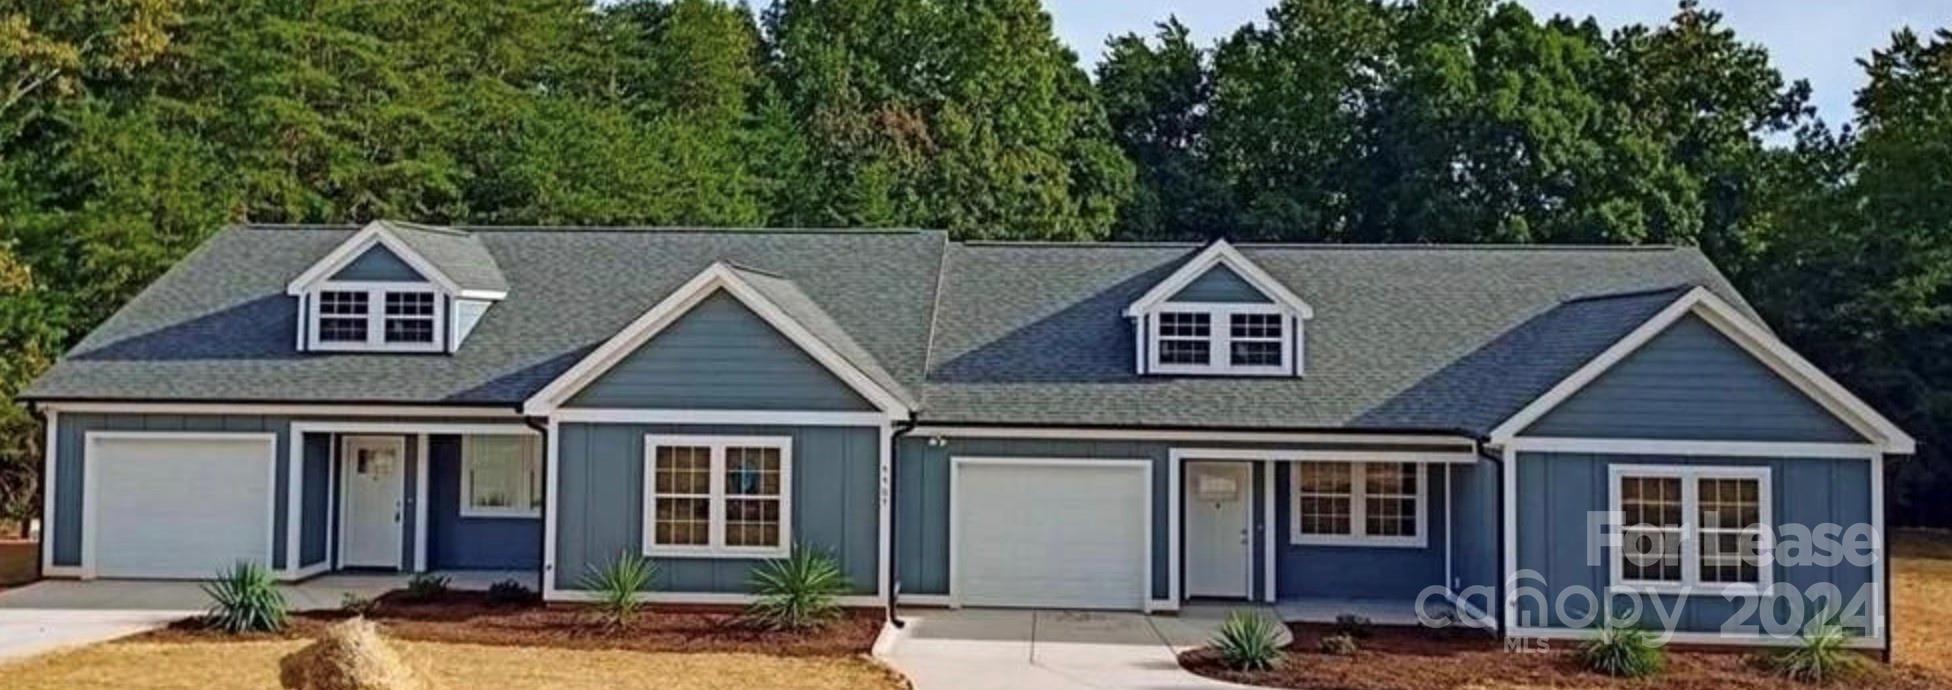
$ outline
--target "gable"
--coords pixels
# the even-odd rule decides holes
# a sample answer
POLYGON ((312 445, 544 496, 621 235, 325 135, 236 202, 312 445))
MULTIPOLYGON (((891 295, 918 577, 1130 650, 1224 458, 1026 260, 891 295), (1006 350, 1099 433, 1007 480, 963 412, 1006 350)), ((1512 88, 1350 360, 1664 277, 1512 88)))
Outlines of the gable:
POLYGON ((1266 304, 1274 301, 1225 264, 1216 264, 1166 301, 1172 302, 1191 303, 1247 303, 1266 304))
POLYGON ((384 245, 376 243, 332 276, 329 280, 353 282, 426 282, 427 279, 384 245))
POLYGON ((735 298, 721 290, 710 295, 576 393, 566 407, 747 410, 872 411, 878 409, 835 374, 735 298))
POLYGON ((1678 320, 1523 431, 1524 436, 1782 442, 1864 442, 1865 438, 1698 315, 1690 314, 1678 320))

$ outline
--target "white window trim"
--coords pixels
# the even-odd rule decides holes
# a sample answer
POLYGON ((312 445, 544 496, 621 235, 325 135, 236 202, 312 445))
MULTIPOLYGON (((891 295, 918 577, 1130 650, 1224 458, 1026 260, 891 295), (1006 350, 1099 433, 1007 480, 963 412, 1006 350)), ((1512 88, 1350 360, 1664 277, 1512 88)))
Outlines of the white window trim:
MULTIPOLYGON (((1427 463, 1414 463, 1416 475, 1416 534, 1412 536, 1371 536, 1364 534, 1366 513, 1365 500, 1367 494, 1366 469, 1367 462, 1344 462, 1352 472, 1351 497, 1351 535, 1329 535, 1303 534, 1301 530, 1301 486, 1299 474, 1302 461, 1295 461, 1289 465, 1290 544, 1310 546, 1344 546, 1410 548, 1426 548, 1429 540, 1429 481, 1427 463)), ((1401 464, 1401 461, 1377 461, 1382 464, 1401 464)), ((1336 461, 1315 461, 1333 463, 1336 461)))
POLYGON ((448 295, 434 284, 426 282, 392 282, 324 281, 314 285, 305 295, 307 349, 317 351, 380 352, 445 352, 446 348, 448 295), (406 292, 430 293, 434 296, 434 314, 430 317, 413 317, 431 319, 433 338, 429 343, 386 342, 385 337, 385 294, 406 292), (323 292, 362 292, 368 294, 366 340, 362 342, 328 341, 320 339, 321 321, 326 318, 347 318, 321 314, 321 304, 323 292))
POLYGON ((1620 483, 1624 477, 1680 478, 1682 488, 1682 532, 1680 550, 1682 561, 1682 578, 1681 582, 1630 580, 1624 576, 1624 566, 1615 549, 1608 549, 1610 592, 1645 594, 1683 594, 1721 596, 1759 596, 1767 593, 1774 583, 1771 471, 1769 467, 1614 464, 1609 467, 1608 520, 1612 533, 1618 533, 1624 517, 1620 483), (1698 483, 1699 479, 1749 479, 1758 481, 1758 518, 1763 526, 1758 544, 1762 562, 1757 583, 1704 583, 1700 581, 1700 556, 1697 546, 1699 531, 1698 483))
POLYGON ((475 507, 472 501, 472 485, 469 480, 475 456, 474 445, 477 440, 489 437, 518 439, 532 446, 528 468, 535 479, 532 490, 538 498, 543 490, 541 469, 543 460, 540 443, 536 442, 536 435, 490 435, 471 434, 461 436, 461 462, 459 475, 460 493, 460 516, 467 518, 513 518, 532 519, 541 517, 541 507, 529 508, 521 505, 495 508, 475 507))
POLYGON ((771 559, 788 557, 793 543, 792 526, 792 437, 782 436, 652 435, 645 436, 641 549, 646 556, 660 557, 771 559), (773 547, 724 547, 727 494, 724 481, 725 449, 733 447, 777 447, 780 452, 780 543, 773 547), (662 446, 710 447, 709 503, 711 508, 708 546, 659 545, 654 542, 657 501, 655 482, 656 450, 662 446))
POLYGON ((1266 303, 1211 303, 1165 302, 1153 307, 1146 315, 1146 344, 1148 373, 1160 374, 1245 376, 1284 376, 1299 375, 1302 369, 1297 345, 1301 340, 1302 327, 1299 319, 1278 304, 1266 303), (1282 315, 1281 364, 1273 366, 1236 366, 1231 363, 1232 317, 1237 314, 1275 314, 1282 315), (1161 326, 1163 313, 1203 313, 1209 316, 1210 324, 1208 365, 1197 365, 1162 363, 1161 358, 1161 326))

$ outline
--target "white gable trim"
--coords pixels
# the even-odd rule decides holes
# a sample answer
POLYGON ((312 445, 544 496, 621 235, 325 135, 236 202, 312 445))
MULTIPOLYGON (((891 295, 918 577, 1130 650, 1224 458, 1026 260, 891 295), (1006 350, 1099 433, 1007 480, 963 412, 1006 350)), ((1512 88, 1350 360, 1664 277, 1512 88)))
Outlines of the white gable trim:
POLYGON ((693 278, 609 339, 567 371, 528 399, 523 406, 524 414, 535 416, 550 415, 580 391, 715 292, 723 290, 755 313, 890 417, 905 419, 911 415, 908 406, 815 336, 742 278, 727 264, 718 261, 693 278))
POLYGON ((456 283, 395 235, 383 221, 375 221, 368 224, 287 285, 287 295, 301 295, 324 282, 376 245, 383 246, 448 295, 472 299, 500 300, 507 294, 497 291, 462 291, 456 283))
POLYGON ((1779 340, 1710 291, 1699 286, 1685 294, 1490 432, 1491 445, 1507 445, 1524 430, 1686 315, 1697 315, 1836 417, 1870 440, 1885 454, 1913 454, 1916 450, 1915 440, 1779 340))
POLYGON ((1216 266, 1224 266, 1232 270, 1251 285, 1278 304, 1290 310, 1301 319, 1313 318, 1312 308, 1281 283, 1245 257, 1224 240, 1218 240, 1208 247, 1129 306, 1125 313, 1127 317, 1138 318, 1165 302, 1216 266))

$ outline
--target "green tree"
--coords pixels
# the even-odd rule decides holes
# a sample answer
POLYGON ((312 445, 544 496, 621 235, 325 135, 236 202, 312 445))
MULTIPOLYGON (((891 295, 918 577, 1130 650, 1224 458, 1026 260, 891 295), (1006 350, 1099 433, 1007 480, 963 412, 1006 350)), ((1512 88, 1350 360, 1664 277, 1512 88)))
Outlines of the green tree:
POLYGON ((1207 131, 1213 92, 1210 52, 1193 44, 1189 30, 1174 17, 1159 25, 1152 42, 1134 33, 1110 39, 1104 61, 1097 66, 1097 84, 1115 141, 1138 168, 1135 194, 1121 212, 1115 235, 1121 239, 1182 239, 1222 235, 1228 231, 1224 190, 1208 164, 1207 131))

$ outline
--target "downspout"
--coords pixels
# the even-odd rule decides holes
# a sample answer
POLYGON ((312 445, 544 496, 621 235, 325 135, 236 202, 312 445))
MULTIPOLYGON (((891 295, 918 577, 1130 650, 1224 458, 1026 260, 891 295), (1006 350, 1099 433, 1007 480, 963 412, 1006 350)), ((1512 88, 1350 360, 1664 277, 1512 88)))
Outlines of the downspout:
MULTIPOLYGON (((549 506, 553 504, 548 495, 551 490, 553 478, 549 476, 549 466, 547 455, 552 440, 549 435, 548 418, 525 416, 521 418, 525 425, 537 431, 541 436, 540 448, 545 456, 540 464, 541 468, 541 485, 544 492, 541 522, 543 529, 538 531, 538 553, 540 557, 537 567, 537 596, 548 589, 547 579, 550 575, 545 569, 551 555, 547 553, 548 541, 548 527, 550 523, 549 506)), ((521 406, 517 405, 517 413, 521 412, 521 406)))
POLYGON ((896 500, 901 465, 897 451, 896 440, 909 433, 918 425, 912 416, 909 420, 896 424, 887 439, 889 456, 889 484, 888 488, 889 514, 889 537, 888 562, 883 565, 887 572, 887 580, 890 584, 886 596, 885 609, 888 622, 899 630, 907 624, 899 617, 898 596, 901 588, 897 563, 899 559, 898 504, 896 500))

